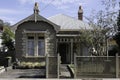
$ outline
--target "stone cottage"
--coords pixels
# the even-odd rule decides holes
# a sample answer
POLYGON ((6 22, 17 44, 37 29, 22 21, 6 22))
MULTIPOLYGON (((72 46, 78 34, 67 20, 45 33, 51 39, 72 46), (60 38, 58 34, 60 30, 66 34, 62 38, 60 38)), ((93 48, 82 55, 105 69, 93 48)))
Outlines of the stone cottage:
POLYGON ((61 62, 64 64, 68 64, 73 63, 75 53, 79 53, 79 55, 89 55, 87 51, 88 51, 86 47, 80 44, 80 40, 79 38, 80 34, 79 33, 81 29, 92 29, 92 27, 88 24, 84 22, 83 21, 83 11, 80 5, 78 12, 78 19, 76 19, 72 17, 62 14, 60 14, 50 17, 47 19, 39 15, 39 11, 37 3, 36 2, 34 9, 34 13, 26 18, 22 20, 14 25, 13 24, 13 29, 15 32, 15 39, 16 57, 21 61, 40 61, 40 58, 45 56, 47 54, 51 56, 56 56, 58 52, 59 53, 61 57, 61 62))
POLYGON ((69 16, 63 14, 59 14, 51 17, 47 19, 40 15, 39 14, 38 3, 35 3, 34 12, 33 14, 15 24, 12 29, 15 33, 15 44, 16 58, 21 62, 41 62, 45 61, 46 63, 46 76, 49 78, 56 78, 59 73, 58 62, 57 55, 59 54, 61 57, 61 63, 64 64, 72 64, 74 61, 74 54, 85 55, 89 55, 88 52, 87 47, 83 45, 81 45, 79 35, 80 37, 80 30, 85 29, 89 30, 93 28, 88 24, 82 21, 83 19, 83 11, 80 5, 78 12, 78 19, 75 19, 69 16), (46 59, 46 55, 50 57, 46 59), (46 62, 47 61, 49 62, 46 62), (48 74, 50 75, 47 75, 48 74))
POLYGON ((78 19, 62 14, 60 14, 50 17, 47 19, 43 17, 40 15, 39 14, 38 4, 36 3, 35 2, 34 12, 33 14, 22 20, 14 25, 13 24, 13 29, 15 33, 15 44, 16 58, 21 62, 40 62, 45 61, 46 63, 46 78, 59 78, 59 72, 60 74, 59 65, 60 65, 59 61, 60 57, 58 58, 59 54, 61 57, 61 63, 64 64, 70 64, 75 63, 75 77, 81 75, 81 74, 86 75, 85 73, 89 74, 90 77, 90 74, 101 75, 103 76, 105 74, 109 75, 109 71, 111 76, 111 74, 116 74, 115 72, 115 68, 117 70, 116 66, 114 66, 115 64, 114 59, 116 59, 116 62, 118 58, 115 58, 112 60, 114 64, 109 64, 114 67, 113 68, 114 70, 108 68, 108 63, 106 63, 106 60, 104 60, 105 58, 108 59, 108 57, 101 57, 102 59, 98 58, 99 59, 95 58, 93 60, 92 55, 90 58, 90 53, 88 52, 88 48, 84 45, 81 44, 80 35, 81 37, 80 32, 82 30, 93 30, 93 27, 83 21, 83 11, 80 5, 78 12, 78 19), (85 61, 79 57, 78 56, 83 56, 83 57, 88 56, 85 60, 85 61), (74 58, 75 54, 79 55, 75 58, 74 58), (96 60, 98 60, 98 63, 96 63, 96 60), (99 61, 103 60, 102 62, 99 61), (106 70, 108 73, 105 72, 106 70), (99 70, 99 71, 97 70, 98 68, 99 70), (81 65, 82 63, 82 67, 81 65))

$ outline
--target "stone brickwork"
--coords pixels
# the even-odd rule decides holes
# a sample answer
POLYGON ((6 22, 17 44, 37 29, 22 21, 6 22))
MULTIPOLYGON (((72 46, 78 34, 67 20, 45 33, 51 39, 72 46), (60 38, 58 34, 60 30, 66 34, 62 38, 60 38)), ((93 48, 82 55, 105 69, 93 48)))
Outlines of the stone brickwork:
POLYGON ((16 46, 15 44, 16 50, 16 57, 19 61, 24 62, 37 62, 46 61, 47 59, 45 58, 47 54, 48 55, 51 57, 48 57, 48 62, 46 62, 46 73, 48 73, 48 75, 46 75, 47 77, 52 78, 57 78, 58 74, 57 76, 57 69, 58 71, 57 66, 58 68, 57 64, 57 60, 56 45, 56 32, 54 28, 51 24, 49 24, 46 22, 40 21, 36 22, 32 21, 27 21, 29 22, 25 22, 19 25, 17 28, 15 36, 15 40, 16 46), (32 32, 37 31, 41 32, 39 31, 43 32, 44 30, 45 34, 44 32, 45 36, 44 34, 45 42, 45 56, 41 57, 37 56, 30 57, 26 55, 27 44, 26 46, 27 41, 26 40, 27 36, 25 32, 26 31, 30 31, 32 32), (50 56, 55 56, 53 57, 50 56))
POLYGON ((16 57, 21 60, 22 60, 22 57, 25 56, 26 56, 26 39, 25 41, 26 37, 26 33, 25 35, 24 31, 44 31, 49 32, 45 34, 45 39, 46 43, 45 41, 46 46, 45 44, 46 48, 46 53, 44 54, 48 54, 52 56, 55 55, 56 55, 56 32, 53 27, 53 26, 45 22, 39 21, 41 22, 36 22, 36 23, 32 21, 28 22, 26 22, 18 26, 16 32, 15 37, 16 41, 15 39, 16 43, 16 46, 15 44, 16 50, 16 57))

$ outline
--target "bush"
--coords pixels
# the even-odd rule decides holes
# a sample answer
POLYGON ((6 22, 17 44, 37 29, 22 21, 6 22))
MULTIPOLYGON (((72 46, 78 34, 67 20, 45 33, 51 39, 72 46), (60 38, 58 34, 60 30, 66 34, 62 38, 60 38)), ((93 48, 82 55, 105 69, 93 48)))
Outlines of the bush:
POLYGON ((112 46, 112 47, 108 52, 110 57, 111 56, 115 56, 116 54, 117 52, 118 54, 118 47, 116 46, 112 46))
POLYGON ((0 58, 0 66, 7 66, 5 67, 11 66, 12 62, 11 64, 11 57, 6 57, 4 58, 0 58))
POLYGON ((21 62, 19 66, 21 69, 38 69, 44 67, 45 67, 45 62, 21 62))

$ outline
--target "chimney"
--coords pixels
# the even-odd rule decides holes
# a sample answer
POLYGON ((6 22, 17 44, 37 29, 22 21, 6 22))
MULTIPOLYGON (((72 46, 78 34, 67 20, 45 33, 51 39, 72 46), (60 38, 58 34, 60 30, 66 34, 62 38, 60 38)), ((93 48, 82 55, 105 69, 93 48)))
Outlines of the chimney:
POLYGON ((83 10, 81 6, 79 6, 78 14, 78 18, 79 20, 83 20, 83 10))

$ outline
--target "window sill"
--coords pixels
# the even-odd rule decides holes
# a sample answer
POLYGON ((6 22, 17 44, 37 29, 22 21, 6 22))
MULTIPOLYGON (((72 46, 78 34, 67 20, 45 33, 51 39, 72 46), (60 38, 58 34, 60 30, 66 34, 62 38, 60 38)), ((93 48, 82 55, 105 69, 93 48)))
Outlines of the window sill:
POLYGON ((23 56, 26 58, 44 58, 46 56, 23 56))

